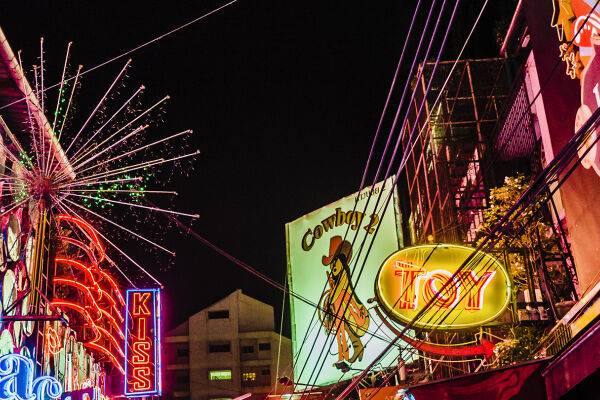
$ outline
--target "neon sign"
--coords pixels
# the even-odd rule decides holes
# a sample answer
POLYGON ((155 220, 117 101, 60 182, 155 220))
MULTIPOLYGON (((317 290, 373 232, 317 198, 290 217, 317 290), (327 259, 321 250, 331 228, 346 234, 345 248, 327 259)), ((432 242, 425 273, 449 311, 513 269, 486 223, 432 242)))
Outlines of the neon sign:
POLYGON ((59 236, 60 240, 75 247, 77 251, 83 250, 88 259, 87 263, 65 256, 59 256, 55 258, 56 272, 53 282, 55 292, 52 305, 76 314, 85 320, 85 324, 81 324, 84 328, 79 330, 78 335, 86 339, 84 346, 101 354, 113 363, 120 372, 124 374, 123 362, 124 354, 122 341, 125 337, 122 328, 123 317, 122 310, 125 303, 118 286, 112 277, 100 269, 99 265, 105 258, 105 250, 94 228, 84 220, 66 215, 58 215, 60 223, 68 223, 71 231, 77 233, 77 239, 67 236, 59 236), (64 297, 65 288, 76 291, 78 295, 74 301, 74 296, 64 297), (89 243, 83 242, 89 239, 89 243), (74 227, 79 229, 74 231, 74 227))
POLYGON ((86 388, 69 392, 64 392, 61 400, 109 400, 109 397, 103 394, 100 388, 96 387, 90 387, 86 388))
POLYGON ((482 325, 498 318, 507 306, 510 299, 510 280, 503 266, 494 257, 481 252, 477 253, 467 265, 460 272, 456 273, 458 269, 474 250, 467 246, 445 245, 428 245, 406 248, 394 253, 385 260, 378 273, 376 281, 376 293, 380 304, 390 317, 402 323, 410 321, 432 300, 432 312, 413 325, 423 328, 462 329, 482 325))
POLYGON ((0 400, 44 400, 48 398, 52 399, 59 398, 62 393, 62 386, 56 378, 49 376, 44 376, 33 379, 34 368, 34 364, 32 360, 22 355, 16 354, 7 354, 0 357, 0 400))
POLYGON ((161 395, 160 356, 160 289, 129 289, 126 294, 126 302, 127 316, 126 320, 125 379, 125 395, 130 397, 154 395, 161 395))

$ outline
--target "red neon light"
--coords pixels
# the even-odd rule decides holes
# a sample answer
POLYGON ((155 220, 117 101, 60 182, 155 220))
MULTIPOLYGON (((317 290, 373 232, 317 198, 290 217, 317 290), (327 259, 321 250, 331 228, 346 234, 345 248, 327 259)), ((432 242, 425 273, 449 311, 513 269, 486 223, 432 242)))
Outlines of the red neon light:
POLYGON ((87 278, 88 276, 90 281, 93 286, 99 287, 97 283, 89 269, 86 265, 78 261, 71 259, 67 258, 57 257, 56 259, 55 257, 55 262, 60 263, 64 263, 72 266, 75 267, 83 272, 84 272, 87 278))
POLYGON ((122 323, 124 320, 117 306, 117 304, 113 297, 107 292, 102 289, 100 289, 100 295, 99 300, 101 300, 105 297, 111 304, 111 306, 122 323))
POLYGON ((59 236, 58 239, 78 247, 79 248, 85 252, 88 257, 89 260, 96 266, 98 262, 93 254, 90 250, 89 246, 86 244, 76 239, 71 238, 66 236, 59 236))
POLYGON ((462 271, 460 275, 461 281, 467 289, 467 297, 468 295, 467 303, 465 307, 466 310, 481 310, 483 302, 483 295, 485 288, 490 282, 496 273, 495 271, 489 272, 485 272, 478 278, 474 271, 462 271))
MULTIPOLYGON (((118 332, 119 336, 123 339, 125 338, 124 334, 116 320, 111 314, 106 311, 102 309, 100 309, 102 316, 106 316, 112 323, 113 328, 118 332)), ((102 318, 100 318, 96 321, 98 321, 102 318)))
POLYGON ((93 342, 84 343, 84 347, 85 346, 89 348, 97 350, 106 355, 107 355, 123 375, 125 372, 122 366, 118 360, 109 350, 93 341, 93 342))
POLYGON ((96 337, 99 337, 99 333, 95 324, 88 311, 83 307, 75 303, 61 300, 59 300, 50 302, 50 306, 59 307, 70 308, 82 314, 87 321, 91 328, 94 332, 96 337))
POLYGON ((73 286, 85 293, 86 297, 89 297, 90 301, 91 301, 95 308, 99 310, 100 308, 93 296, 91 291, 89 287, 77 281, 70 279, 58 277, 54 277, 52 281, 56 284, 62 284, 66 285, 73 286))
POLYGON ((100 255, 98 262, 102 262, 105 257, 105 250, 94 228, 89 224, 85 221, 79 218, 74 217, 67 215, 58 215, 59 221, 64 220, 74 223, 78 225, 90 235, 95 246, 97 246, 97 249, 100 255))
POLYGON ((84 277, 79 276, 79 280, 62 277, 54 278, 54 284, 70 285, 84 292, 90 306, 86 307, 73 302, 61 300, 52 302, 53 306, 61 306, 75 311, 83 315, 95 334, 95 338, 84 344, 87 348, 102 353, 125 375, 125 371, 121 361, 125 356, 122 343, 115 336, 125 339, 125 335, 120 325, 124 320, 122 313, 122 308, 126 303, 115 280, 107 273, 99 269, 98 264, 105 259, 105 249, 96 230, 84 220, 67 215, 58 215, 59 223, 65 221, 77 225, 81 230, 86 238, 81 241, 70 237, 62 236, 58 238, 67 243, 71 244, 84 251, 91 262, 91 266, 76 260, 64 257, 55 257, 55 263, 63 263, 73 267, 84 273, 84 277), (94 310, 97 316, 96 321, 93 321, 90 315, 90 308, 94 310), (85 243, 88 238, 91 243, 85 243))
POLYGON ((47 326, 45 334, 46 340, 46 345, 47 349, 50 354, 55 355, 59 353, 62 349, 59 336, 55 329, 51 326, 47 326))
POLYGON ((116 295, 118 299, 122 306, 125 306, 125 301, 120 291, 118 286, 112 277, 107 273, 103 271, 98 268, 96 268, 92 271, 99 274, 103 277, 107 279, 109 283, 116 295))
POLYGON ((417 305, 417 294, 418 278, 426 274, 425 269, 405 262, 397 261, 395 267, 394 275, 400 277, 400 293, 402 293, 399 303, 398 308, 405 309, 416 309, 417 305))
POLYGON ((443 309, 447 309, 456 301, 458 294, 457 286, 452 284, 447 286, 443 291, 439 291, 436 281, 439 282, 439 287, 443 287, 448 280, 452 278, 452 274, 447 275, 443 273, 437 272, 431 274, 425 282, 423 286, 423 298, 427 304, 434 296, 436 299, 432 305, 437 308, 443 309))
POLYGON ((109 340, 117 350, 122 357, 124 357, 125 356, 120 344, 119 343, 113 335, 107 330, 99 326, 98 327, 98 328, 102 334, 103 333, 106 337, 107 336, 109 340))

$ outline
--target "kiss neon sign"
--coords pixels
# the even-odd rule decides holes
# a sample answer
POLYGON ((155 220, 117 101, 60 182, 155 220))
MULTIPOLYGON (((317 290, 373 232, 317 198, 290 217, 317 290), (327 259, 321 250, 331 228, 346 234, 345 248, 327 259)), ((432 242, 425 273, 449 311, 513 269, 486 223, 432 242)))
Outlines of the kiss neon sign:
POLYGON ((155 395, 161 395, 160 346, 160 289, 129 289, 126 294, 126 300, 127 316, 126 320, 125 383, 125 395, 129 397, 137 397, 155 395))
POLYGON ((462 329, 482 325, 498 318, 507 306, 510 299, 510 281, 507 273, 503 266, 489 254, 478 252, 462 270, 457 270, 472 253, 474 249, 462 246, 439 244, 441 245, 428 245, 406 248, 391 255, 384 262, 378 273, 376 284, 376 293, 380 304, 389 316, 401 323, 409 323, 430 301, 432 310, 413 325, 429 329, 462 329))
POLYGON ((61 397, 62 391, 62 385, 56 378, 49 376, 44 376, 33 379, 34 369, 34 363, 30 358, 17 354, 7 354, 0 357, 0 400, 40 400, 55 399, 61 397))

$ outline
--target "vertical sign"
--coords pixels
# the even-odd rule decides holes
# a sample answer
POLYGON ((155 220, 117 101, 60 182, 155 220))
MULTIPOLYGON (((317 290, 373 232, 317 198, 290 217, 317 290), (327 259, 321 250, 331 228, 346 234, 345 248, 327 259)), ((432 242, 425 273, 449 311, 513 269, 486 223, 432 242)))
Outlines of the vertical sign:
POLYGON ((126 294, 127 314, 126 324, 125 379, 125 395, 129 397, 142 397, 161 394, 160 348, 160 289, 129 289, 126 294))

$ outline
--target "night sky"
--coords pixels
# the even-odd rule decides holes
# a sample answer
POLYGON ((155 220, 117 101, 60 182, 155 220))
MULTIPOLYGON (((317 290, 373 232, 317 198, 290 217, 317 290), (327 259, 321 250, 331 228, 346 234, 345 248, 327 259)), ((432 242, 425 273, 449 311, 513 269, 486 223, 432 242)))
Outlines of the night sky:
MULTIPOLYGON (((195 130, 189 148, 201 150, 192 171, 185 171, 165 187, 179 192, 174 209, 201 215, 192 227, 208 240, 282 284, 286 267, 284 224, 358 190, 373 137, 396 66, 416 1, 339 2, 309 1, 241 0, 213 15, 130 55, 133 60, 124 94, 144 83, 147 87, 144 103, 148 105, 167 94, 172 95, 159 131, 162 137, 187 129, 195 130)), ((90 68, 227 3, 215 1, 147 1, 141 2, 27 1, 3 3, 0 23, 14 51, 22 49, 24 66, 38 63, 40 36, 46 38, 47 84, 59 82, 67 42, 73 41, 71 64, 90 68)), ((126 225, 141 232, 152 230, 178 255, 172 261, 145 255, 143 249, 130 249, 139 261, 165 284, 168 328, 239 288, 249 295, 274 306, 278 325, 282 293, 171 226, 164 224, 126 225)), ((86 117, 127 59, 123 58, 85 76, 76 112, 86 117)), ((490 5, 476 42, 467 54, 472 57, 498 55, 493 35, 500 5, 490 5)), ((449 46, 448 58, 466 31, 483 1, 462 1, 459 23, 449 46)), ((506 14, 512 13, 514 6, 504 4, 506 14)), ((283 331, 289 335, 288 317, 283 331)), ((148 188, 160 189, 160 181, 148 188)), ((398 81, 405 83, 406 70, 398 81)))

